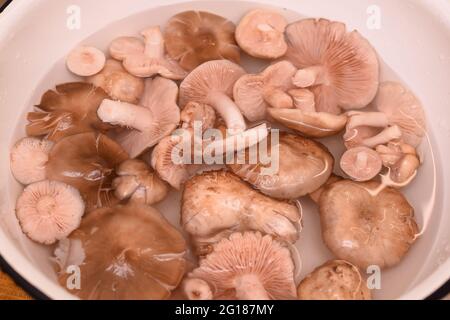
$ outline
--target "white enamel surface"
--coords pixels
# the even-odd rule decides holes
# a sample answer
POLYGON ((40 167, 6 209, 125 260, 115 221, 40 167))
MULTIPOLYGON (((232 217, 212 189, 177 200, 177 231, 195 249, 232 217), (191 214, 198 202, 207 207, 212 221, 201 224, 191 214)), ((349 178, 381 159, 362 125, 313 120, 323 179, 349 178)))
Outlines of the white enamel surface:
MULTIPOLYGON (((54 1, 34 0, 15 0, 0 17, 0 143, 3 151, 0 155, 0 253, 11 266, 30 283, 51 298, 66 299, 74 298, 56 283, 49 259, 50 250, 34 244, 22 235, 14 214, 14 202, 21 188, 10 175, 8 151, 17 139, 24 135, 24 116, 39 100, 40 95, 54 84, 76 79, 64 67, 64 56, 79 43, 106 48, 110 40, 121 35, 133 35, 148 25, 164 24, 171 15, 184 10, 196 9, 214 12, 237 22, 246 11, 264 4, 288 9, 283 13, 291 21, 304 17, 323 17, 345 22, 349 28, 355 28, 370 40, 383 62, 383 79, 401 80, 420 98, 426 110, 432 148, 425 142, 423 146, 424 164, 415 181, 404 192, 416 210, 418 222, 422 225, 430 212, 428 228, 399 266, 382 273, 382 290, 375 292, 375 298, 421 299, 427 297, 450 277, 450 221, 447 185, 450 180, 450 169, 445 160, 450 158, 448 143, 450 136, 450 112, 448 104, 450 97, 450 2, 443 0, 402 1, 382 0, 376 1, 381 11, 381 30, 367 29, 367 9, 375 1, 368 0, 297 0, 219 1, 203 1, 185 2, 179 1, 117 0, 113 1, 65 0, 54 1), (66 26, 67 8, 74 3, 81 8, 81 30, 70 31, 66 26)), ((298 246, 303 262, 303 276, 332 256, 322 243, 316 209, 309 200, 303 200, 305 225, 298 246)), ((159 208, 173 224, 179 224, 178 209, 170 203, 179 202, 180 195, 173 193, 159 208)), ((335 140, 327 139, 326 144, 338 152, 343 151, 335 140)), ((246 64, 247 70, 257 70, 259 66, 246 64)))

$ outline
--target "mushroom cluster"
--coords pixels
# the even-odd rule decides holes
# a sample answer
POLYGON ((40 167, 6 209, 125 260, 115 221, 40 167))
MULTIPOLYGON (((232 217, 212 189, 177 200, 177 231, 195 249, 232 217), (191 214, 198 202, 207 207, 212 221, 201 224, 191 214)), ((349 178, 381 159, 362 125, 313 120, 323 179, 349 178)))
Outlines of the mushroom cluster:
POLYGON ((60 84, 44 93, 36 109, 27 114, 26 136, 12 146, 10 155, 12 175, 24 188, 16 203, 16 216, 24 234, 35 243, 56 246, 54 260, 60 283, 65 286, 70 276, 66 271, 73 266, 81 270, 81 286, 67 290, 83 299, 167 299, 179 295, 192 300, 225 299, 371 299, 363 272, 371 264, 385 269, 401 262, 420 233, 414 218, 414 209, 399 189, 413 182, 422 163, 417 149, 426 133, 424 109, 413 93, 397 82, 380 82, 380 65, 375 50, 359 32, 347 30, 344 23, 321 19, 306 19, 290 22, 278 10, 257 8, 246 13, 236 25, 225 17, 202 11, 184 11, 173 16, 164 27, 150 25, 137 35, 121 36, 111 42, 106 53, 94 47, 83 45, 71 50, 66 60, 67 69, 79 80, 60 84), (302 280, 300 254, 303 211, 301 203, 308 195, 318 207, 323 242, 338 260, 325 262, 302 280), (162 202, 158 209, 176 206, 173 199, 180 199, 180 231, 152 206, 162 202), (339 161, 318 138, 335 137, 346 149, 339 161), (267 63, 259 72, 250 75, 241 64, 241 49, 246 59, 267 63), (336 162, 342 172, 334 172, 336 162))

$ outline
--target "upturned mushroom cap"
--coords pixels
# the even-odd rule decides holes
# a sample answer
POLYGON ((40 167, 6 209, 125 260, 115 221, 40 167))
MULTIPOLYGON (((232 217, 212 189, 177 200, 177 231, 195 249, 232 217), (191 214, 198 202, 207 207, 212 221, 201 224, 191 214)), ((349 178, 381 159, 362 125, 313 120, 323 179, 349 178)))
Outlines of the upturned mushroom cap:
POLYGON ((382 166, 382 160, 379 154, 375 150, 365 147, 358 147, 347 150, 341 158, 340 165, 341 169, 352 179, 356 181, 368 181, 372 179, 381 172, 382 166))
POLYGON ((289 61, 281 61, 266 68, 262 73, 253 75, 251 74, 243 76, 235 83, 233 95, 237 105, 246 118, 252 122, 264 120, 266 117, 266 111, 269 107, 282 108, 294 108, 293 101, 287 91, 293 87, 292 82, 292 77, 295 73, 297 69, 289 61))
POLYGON ((260 231, 287 242, 293 243, 298 239, 301 226, 301 217, 298 207, 287 202, 272 199, 251 188, 248 184, 242 181, 234 174, 224 171, 210 171, 194 177, 187 182, 183 193, 181 215, 181 222, 183 227, 192 237, 197 247, 197 252, 201 255, 211 252, 211 245, 236 231, 260 231))
MULTIPOLYGON (((308 194, 316 190, 326 182, 332 173, 334 162, 333 156, 329 152, 322 144, 300 136, 281 132, 279 142, 280 143, 273 145, 269 142, 267 148, 268 157, 275 157, 275 152, 279 152, 279 168, 278 172, 268 175, 263 174, 263 169, 271 167, 272 163, 268 164, 259 163, 255 164, 235 164, 229 165, 230 169, 241 178, 248 182, 263 193, 271 197, 279 199, 295 199, 308 194)), ((245 157, 249 159, 248 149, 245 157)), ((267 141, 271 141, 270 136, 267 141)))
POLYGON ((377 194, 373 194, 369 191, 377 189, 379 182, 356 182, 344 180, 332 184, 325 190, 320 198, 319 207, 323 239, 328 248, 340 259, 346 260, 363 269, 371 265, 376 265, 382 268, 392 267, 400 262, 416 239, 418 228, 414 218, 414 210, 402 194, 398 190, 388 187, 377 194))
POLYGON ((343 114, 339 115, 323 112, 314 112, 304 111, 300 109, 285 109, 269 108, 268 113, 274 120, 289 128, 297 131, 307 137, 316 138, 321 138, 335 135, 344 129, 347 122, 347 116, 343 114))
POLYGON ((43 140, 35 138, 23 138, 16 143, 13 147, 10 154, 10 164, 12 173, 18 182, 25 185, 40 181, 45 180, 46 176, 46 166, 51 148, 53 147, 53 142, 47 140, 43 140))
POLYGON ((144 91, 144 80, 130 74, 125 70, 120 62, 112 59, 108 59, 103 70, 100 73, 86 79, 86 81, 94 85, 103 89, 112 99, 130 103, 138 103, 144 91))
POLYGON ((361 274, 358 268, 346 261, 342 260, 333 260, 328 262, 317 268, 303 279, 298 288, 298 296, 299 300, 371 300, 371 293, 367 286, 364 278, 361 274))
POLYGON ((216 299, 264 300, 282 300, 295 299, 294 266, 289 249, 268 235, 263 236, 259 233, 247 232, 243 234, 236 233, 216 244, 212 253, 200 262, 200 266, 188 276, 194 279, 200 279, 208 283, 216 299))
MULTIPOLYGON (((98 300, 134 300, 167 299, 180 282, 184 274, 186 243, 179 231, 167 222, 158 211, 149 206, 139 205, 129 205, 99 209, 89 214, 83 221, 79 229, 72 233, 69 238, 71 243, 79 242, 84 258, 79 264, 81 279, 80 290, 75 289, 70 291, 83 299, 98 300)), ((69 276, 63 272, 59 278, 60 283, 65 285, 69 276)))
POLYGON ((23 231, 30 239, 39 243, 49 245, 68 236, 74 230, 79 226, 85 210, 85 204, 79 193, 75 188, 60 182, 45 180, 27 186, 17 200, 16 207, 16 214, 23 231))
POLYGON ((88 211, 103 206, 107 206, 116 201, 111 192, 111 185, 114 178, 114 170, 119 164, 128 159, 126 152, 115 142, 106 136, 101 134, 91 133, 84 133, 65 138, 54 145, 49 155, 49 159, 46 168, 46 174, 48 179, 64 182, 78 189, 85 200, 88 211))
POLYGON ((250 55, 258 58, 267 59, 275 59, 284 55, 287 50, 287 46, 284 35, 285 29, 287 25, 286 19, 279 13, 273 10, 265 9, 255 9, 246 14, 241 20, 236 29, 236 40, 240 48, 250 55))
POLYGON ((94 75, 98 73, 104 68, 105 64, 106 58, 104 53, 98 49, 94 47, 84 46, 80 46, 71 51, 68 56, 66 60, 66 64, 69 70, 73 73, 79 76, 90 76, 94 75))
POLYGON ((375 96, 378 89, 379 77, 379 62, 375 51, 367 40, 356 31, 347 32, 344 23, 330 21, 325 19, 305 19, 289 25, 286 30, 288 49, 285 57, 300 69, 294 78, 294 83, 301 88, 309 87, 315 94, 317 111, 337 114, 341 112, 340 108, 347 110, 363 108, 369 104, 375 96))
POLYGON ((194 128, 195 122, 199 122, 201 124, 203 132, 209 129, 214 127, 217 119, 216 114, 213 108, 207 104, 203 104, 195 102, 189 102, 183 109, 181 113, 181 117, 182 127, 187 129, 190 128, 194 128))
POLYGON ((128 199, 133 203, 140 203, 150 205, 160 202, 165 198, 168 192, 168 187, 144 161, 133 159, 131 160, 127 160, 119 165, 116 171, 118 177, 113 182, 116 197, 121 200, 128 199))
POLYGON ((186 11, 173 16, 168 22, 164 34, 167 51, 171 58, 179 62, 180 66, 189 71, 194 69, 205 62, 212 60, 227 59, 237 63, 240 63, 240 51, 235 41, 234 33, 235 31, 235 25, 230 21, 220 16, 211 13, 200 11, 186 11))
POLYGON ((97 110, 102 101, 109 97, 104 90, 91 84, 85 83, 78 82, 74 83, 67 83, 56 86, 56 91, 50 90, 43 95, 40 104, 36 106, 39 110, 28 113, 27 118, 29 122, 26 127, 27 135, 32 136, 43 136, 52 141, 57 141, 68 136, 86 132, 97 131, 103 132, 109 129, 109 125, 103 123, 97 116, 97 110))
POLYGON ((191 102, 203 103, 212 106, 215 110, 224 120, 227 125, 227 128, 239 132, 244 131, 246 127, 245 121, 239 109, 231 98, 233 95, 233 87, 236 81, 246 73, 240 66, 232 62, 225 60, 216 60, 207 62, 199 66, 188 75, 180 85, 180 105, 184 106, 191 102))

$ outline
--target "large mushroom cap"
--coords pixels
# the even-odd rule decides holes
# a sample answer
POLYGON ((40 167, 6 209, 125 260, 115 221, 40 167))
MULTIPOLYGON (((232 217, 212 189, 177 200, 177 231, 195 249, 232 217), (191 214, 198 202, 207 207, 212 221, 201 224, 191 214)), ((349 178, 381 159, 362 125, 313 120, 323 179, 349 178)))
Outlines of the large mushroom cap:
MULTIPOLYGON (((295 135, 286 133, 280 133, 279 139, 279 143, 272 145, 273 134, 267 140, 261 143, 267 143, 267 157, 272 159, 269 164, 262 164, 260 158, 258 164, 235 164, 229 165, 229 168, 240 177, 251 184, 265 194, 272 197, 282 199, 296 199, 312 192, 316 190, 326 182, 332 173, 334 162, 333 157, 325 147, 319 143, 312 140, 295 135), (278 171, 270 174, 266 174, 261 170, 274 167, 278 157, 279 164, 278 171), (277 158, 276 151, 279 155, 277 158)), ((249 149, 246 152, 246 159, 250 159, 249 154, 249 149)))
POLYGON ((112 181, 114 177, 114 169, 118 165, 129 158, 126 152, 115 142, 106 136, 101 134, 91 133, 84 133, 65 138, 59 142, 55 144, 50 153, 48 163, 46 169, 47 178, 52 180, 61 181, 70 185, 78 189, 81 193, 86 202, 88 210, 110 204, 113 200, 110 193, 112 181))
POLYGON ((179 62, 180 66, 187 70, 192 70, 201 64, 210 60, 227 59, 239 63, 240 59, 240 51, 234 39, 235 26, 232 22, 220 16, 211 13, 200 11, 186 11, 173 16, 168 22, 164 34, 167 52, 171 57, 179 62))
POLYGON ((298 208, 294 205, 283 201, 275 200, 263 195, 252 188, 233 174, 225 171, 210 171, 194 177, 186 183, 182 200, 181 220, 183 227, 194 239, 201 254, 211 249, 209 245, 236 231, 260 231, 293 244, 298 238, 301 225, 301 217, 298 208))
POLYGON ((371 294, 364 278, 361 274, 358 268, 347 262, 342 260, 333 260, 328 262, 317 268, 303 280, 298 287, 298 296, 299 300, 371 300, 371 294))
POLYGON ((96 131, 105 131, 111 127, 103 123, 97 116, 97 110, 102 101, 108 97, 104 90, 91 84, 78 82, 76 83, 67 83, 56 86, 56 91, 50 90, 43 95, 40 103, 37 107, 39 111, 28 113, 27 118, 29 122, 26 128, 28 136, 45 136, 50 140, 57 141, 67 136, 85 132, 96 131))
MULTIPOLYGON (((71 243, 81 242, 81 249, 85 257, 79 264, 81 279, 81 290, 71 290, 75 294, 84 299, 97 300, 115 299, 120 300, 137 299, 142 300, 168 298, 171 292, 180 282, 184 273, 185 265, 184 255, 186 250, 185 241, 179 231, 167 222, 158 211, 149 206, 139 205, 128 205, 96 210, 84 219, 79 229, 72 233, 69 238, 71 243)), ((68 275, 63 273, 60 276, 60 282, 65 285, 68 275)))
POLYGON ((357 31, 347 32, 344 23, 334 22, 324 19, 305 19, 289 25, 286 30, 286 34, 288 45, 286 56, 295 66, 301 69, 295 78, 294 82, 301 87, 310 87, 315 94, 317 111, 335 113, 340 113, 340 108, 347 109, 363 108, 373 100, 378 89, 379 75, 379 65, 376 53, 368 41, 360 35, 357 31))
POLYGON ((331 184, 321 195, 319 203, 323 239, 328 248, 340 259, 344 259, 364 269, 371 265, 376 265, 381 268, 394 266, 403 258, 415 240, 418 228, 414 218, 414 210, 402 194, 397 190, 389 187, 376 194, 370 193, 380 185, 376 182, 355 182, 344 180, 331 184))
POLYGON ((272 106, 279 108, 289 108, 293 107, 293 100, 286 92, 293 87, 292 82, 292 78, 297 70, 289 61, 281 61, 266 68, 262 73, 254 75, 244 75, 235 83, 233 95, 236 102, 241 111, 248 120, 253 122, 262 120, 266 118, 266 109, 272 106))
POLYGON ((200 262, 200 267, 194 270, 188 277, 202 280, 209 284, 215 298, 222 299, 263 300, 280 300, 295 299, 294 266, 289 249, 283 246, 269 235, 263 236, 259 233, 248 232, 243 234, 237 233, 232 234, 229 239, 225 239, 214 246, 214 251, 200 262))

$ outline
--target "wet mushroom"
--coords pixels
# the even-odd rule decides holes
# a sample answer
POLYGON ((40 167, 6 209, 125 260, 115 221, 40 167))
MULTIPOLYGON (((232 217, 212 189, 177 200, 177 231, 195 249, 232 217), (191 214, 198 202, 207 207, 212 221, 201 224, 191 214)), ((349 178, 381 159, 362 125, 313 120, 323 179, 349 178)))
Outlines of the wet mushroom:
POLYGON ((98 109, 98 115, 101 120, 110 124, 130 128, 120 133, 114 138, 129 154, 131 158, 136 158, 150 148, 157 144, 160 140, 169 135, 174 131, 179 124, 180 120, 180 111, 176 102, 178 95, 178 87, 175 82, 161 77, 157 77, 153 79, 146 79, 145 84, 145 92, 139 105, 105 99, 98 109))
POLYGON ((73 73, 79 76, 85 77, 94 75, 100 72, 104 68, 106 59, 105 54, 97 48, 93 47, 84 46, 80 46, 71 51, 68 56, 66 60, 66 64, 69 70, 73 73))
POLYGON ((292 97, 294 105, 297 109, 299 109, 303 111, 312 112, 316 112, 315 103, 315 97, 313 93, 308 89, 307 89, 295 88, 297 89, 292 89, 288 91, 289 95, 292 97))
POLYGON ((341 158, 340 165, 341 169, 353 180, 358 181, 368 181, 372 179, 380 173, 382 169, 382 159, 378 153, 374 150, 366 147, 358 147, 347 150, 341 158))
POLYGON ((20 140, 13 146, 10 155, 10 164, 12 173, 16 180, 22 184, 27 185, 32 183, 41 181, 46 179, 46 165, 48 161, 50 151, 53 146, 53 142, 50 141, 27 137, 20 140))
POLYGON ((90 211, 99 207, 106 206, 113 204, 118 201, 112 196, 112 181, 115 177, 114 172, 115 167, 129 158, 126 152, 114 141, 104 135, 90 132, 71 136, 63 139, 54 145, 49 155, 49 159, 46 168, 46 175, 48 179, 63 182, 74 187, 79 190, 85 201, 87 210, 90 211))
POLYGON ((378 136, 383 130, 379 128, 372 127, 368 126, 360 126, 349 129, 349 122, 347 121, 346 129, 343 138, 345 147, 348 149, 366 145, 368 139, 378 136))
MULTIPOLYGON (((109 208, 103 208, 90 213, 82 222, 80 227, 69 236, 69 246, 78 246, 81 253, 81 258, 68 257, 59 260, 68 261, 77 261, 77 265, 80 269, 80 287, 69 291, 83 299, 96 300, 159 300, 169 298, 172 290, 176 288, 184 275, 186 243, 180 232, 167 222, 159 212, 151 207, 143 205, 128 205, 109 208)), ((64 266, 59 276, 60 284, 65 285, 70 275, 64 272, 68 266, 64 266)), ((70 250, 64 254, 76 253, 77 250, 70 250)))
POLYGON ((39 243, 49 245, 68 236, 73 231, 78 228, 85 210, 85 204, 78 190, 61 182, 45 180, 27 186, 17 200, 16 207, 16 214, 23 232, 32 240, 39 243))
POLYGON ((185 186, 182 199, 181 218, 181 223, 183 227, 191 236, 196 247, 196 252, 200 255, 205 255, 211 252, 213 244, 237 231, 259 231, 281 240, 293 243, 298 240, 301 224, 301 215, 297 206, 283 201, 272 199, 251 188, 248 184, 242 181, 234 174, 224 171, 209 171, 196 176, 189 180, 185 186))
POLYGON ((193 102, 189 102, 183 109, 181 113, 181 117, 182 127, 186 129, 194 128, 196 122, 201 125, 202 132, 203 132, 214 127, 216 122, 216 114, 214 110, 210 105, 193 102))
POLYGON ((165 29, 164 35, 166 42, 166 49, 171 58, 179 62, 180 66, 190 71, 207 61, 225 59, 238 63, 240 62, 240 50, 235 41, 234 33, 235 31, 235 25, 230 21, 220 16, 210 13, 202 11, 186 11, 173 16, 168 22, 165 29))
POLYGON ((298 296, 299 300, 371 300, 371 293, 367 286, 366 282, 359 269, 347 261, 340 260, 329 261, 317 268, 303 279, 298 288, 298 296))
POLYGON ((35 107, 39 110, 28 113, 27 117, 28 123, 26 127, 27 136, 45 136, 48 140, 57 141, 68 136, 86 132, 98 131, 104 132, 112 127, 104 123, 97 117, 97 110, 102 101, 109 97, 104 90, 91 84, 79 82, 75 83, 67 83, 56 86, 56 91, 50 90, 43 95, 40 104, 35 107))
POLYGON ((213 293, 213 297, 217 299, 262 300, 284 300, 295 299, 296 295, 294 279, 294 265, 289 249, 268 235, 263 236, 259 233, 247 232, 243 234, 236 233, 216 244, 212 253, 200 262, 200 266, 188 275, 190 279, 198 279, 197 284, 186 287, 191 292, 186 292, 186 296, 208 296, 209 291, 213 293), (209 286, 209 288, 204 285, 205 281, 209 286))
POLYGON ((330 185, 335 182, 343 180, 343 178, 333 173, 324 185, 323 184, 320 188, 313 192, 309 194, 309 196, 314 203, 318 204, 321 196, 324 190, 330 185))
POLYGON ((240 48, 250 55, 254 57, 265 59, 274 59, 279 58, 285 54, 287 50, 287 46, 284 35, 285 29, 287 25, 287 21, 281 14, 276 11, 267 9, 255 9, 246 14, 241 20, 236 29, 236 40, 240 48))
POLYGON ((335 114, 341 114, 341 108, 345 110, 362 108, 368 105, 374 98, 378 89, 379 77, 379 65, 377 54, 368 41, 356 31, 347 32, 345 24, 324 19, 304 19, 289 25, 286 30, 288 48, 285 58, 293 63, 299 70, 294 77, 293 83, 300 88, 308 88, 315 93, 316 101, 316 108, 318 112, 327 112, 335 114))
POLYGON ((327 187, 320 197, 319 206, 323 239, 328 248, 339 258, 347 261, 365 270, 369 265, 375 265, 384 268, 392 267, 400 262, 415 241, 418 233, 418 227, 414 218, 414 209, 397 189, 386 187, 379 192, 373 193, 379 186, 379 182, 358 182, 343 180, 334 183, 327 187))
POLYGON ((109 52, 112 58, 116 60, 121 61, 125 60, 129 56, 138 55, 142 54, 145 50, 145 44, 140 38, 134 37, 124 36, 115 39, 111 42, 109 48, 109 52))
POLYGON ((252 122, 263 120, 266 118, 266 111, 269 107, 282 108, 294 108, 293 100, 287 91, 293 87, 291 78, 295 73, 297 69, 288 61, 282 61, 267 67, 261 74, 249 74, 241 77, 234 86, 233 95, 237 105, 246 118, 252 122))

